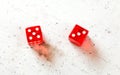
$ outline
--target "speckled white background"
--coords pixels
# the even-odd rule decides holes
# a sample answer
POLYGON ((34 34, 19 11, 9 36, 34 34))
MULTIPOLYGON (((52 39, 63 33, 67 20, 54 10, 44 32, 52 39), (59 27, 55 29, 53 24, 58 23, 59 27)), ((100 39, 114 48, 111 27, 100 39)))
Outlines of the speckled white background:
POLYGON ((0 74, 3 75, 120 75, 120 21, 120 0, 0 0, 0 74), (28 45, 26 39, 25 32, 25 28, 29 26, 33 26, 34 25, 41 25, 45 40, 57 48, 57 50, 54 63, 50 63, 38 58, 38 57, 35 53, 28 45), (98 52, 100 53, 100 58, 99 62, 96 63, 91 60, 88 56, 79 49, 74 47, 68 40, 68 36, 71 30, 75 24, 79 24, 90 31, 89 36, 92 40, 97 48, 98 48, 98 52))

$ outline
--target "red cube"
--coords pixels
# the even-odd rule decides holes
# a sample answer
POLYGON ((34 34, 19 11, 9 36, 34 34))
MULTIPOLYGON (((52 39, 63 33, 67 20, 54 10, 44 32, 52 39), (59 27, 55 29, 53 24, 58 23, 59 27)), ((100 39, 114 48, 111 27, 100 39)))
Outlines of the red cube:
POLYGON ((84 28, 76 24, 69 36, 69 40, 73 43, 79 46, 81 46, 87 35, 88 34, 88 30, 87 30, 84 28))
POLYGON ((41 44, 45 41, 43 41, 42 32, 40 26, 31 26, 33 27, 28 27, 26 28, 26 32, 27 40, 29 45, 37 44, 41 44))

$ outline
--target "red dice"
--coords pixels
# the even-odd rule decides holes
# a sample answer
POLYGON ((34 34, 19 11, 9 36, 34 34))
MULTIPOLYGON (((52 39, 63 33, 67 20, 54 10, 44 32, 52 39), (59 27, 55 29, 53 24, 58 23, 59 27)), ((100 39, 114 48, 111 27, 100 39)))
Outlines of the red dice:
POLYGON ((41 44, 45 41, 43 41, 42 32, 40 26, 34 26, 26 28, 26 32, 27 40, 29 45, 40 44, 41 44))
POLYGON ((79 46, 81 46, 85 39, 88 33, 88 32, 89 31, 84 28, 76 24, 69 36, 69 40, 73 43, 79 46))

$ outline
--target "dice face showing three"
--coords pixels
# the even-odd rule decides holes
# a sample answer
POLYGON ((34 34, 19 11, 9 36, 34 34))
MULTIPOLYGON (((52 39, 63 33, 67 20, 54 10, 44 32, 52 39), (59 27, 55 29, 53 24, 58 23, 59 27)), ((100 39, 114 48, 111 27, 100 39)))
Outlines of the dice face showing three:
POLYGON ((73 43, 79 46, 81 46, 85 39, 88 33, 88 30, 87 30, 80 26, 76 24, 69 36, 69 40, 73 43))
POLYGON ((28 44, 31 45, 37 43, 35 44, 39 44, 43 43, 42 31, 41 30, 40 26, 34 26, 26 28, 26 33, 28 44))

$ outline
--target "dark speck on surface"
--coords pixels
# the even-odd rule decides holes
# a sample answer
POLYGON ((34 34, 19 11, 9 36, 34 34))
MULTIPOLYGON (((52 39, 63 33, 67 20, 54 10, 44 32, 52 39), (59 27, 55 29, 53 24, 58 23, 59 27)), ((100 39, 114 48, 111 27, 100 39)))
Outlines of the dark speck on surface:
POLYGON ((21 30, 21 27, 18 28, 21 30))
POLYGON ((30 47, 25 47, 28 49, 30 47))
POLYGON ((95 37, 97 37, 97 34, 95 34, 95 37))
POLYGON ((58 71, 56 68, 55 71, 58 71))
POLYGON ((41 65, 44 66, 44 64, 41 65))
POLYGON ((62 42, 63 41, 58 41, 58 44, 61 44, 62 42))
POLYGON ((95 46, 94 42, 93 45, 94 46, 95 46))
POLYGON ((13 35, 13 37, 16 37, 16 35, 13 35))
POLYGON ((112 75, 109 73, 107 73, 107 75, 112 75))
POLYGON ((105 30, 109 35, 111 32, 111 31, 106 29, 105 30))
POLYGON ((7 37, 10 38, 10 36, 7 37))
POLYGON ((111 31, 108 31, 108 33, 111 33, 111 31))
POLYGON ((67 28, 64 29, 67 30, 67 28))
POLYGON ((15 74, 16 74, 16 71, 12 72, 15 74))
POLYGON ((95 27, 93 26, 95 25, 91 25, 91 28, 95 27))
POLYGON ((16 59, 13 58, 10 60, 14 61, 16 59))
POLYGON ((10 46, 7 47, 10 48, 10 46))
POLYGON ((58 22, 55 23, 58 24, 58 22))
POLYGON ((92 54, 92 52, 89 52, 89 54, 92 54))
POLYGON ((21 62, 19 62, 19 65, 21 65, 21 62))
POLYGON ((0 62, 0 65, 2 65, 4 64, 0 62))
POLYGON ((45 7, 48 7, 48 5, 45 5, 45 7))

